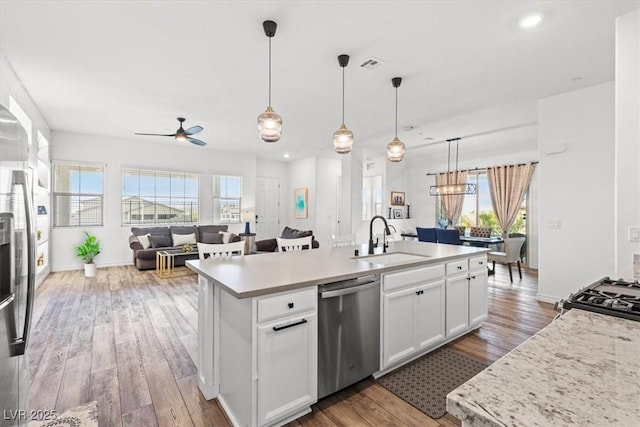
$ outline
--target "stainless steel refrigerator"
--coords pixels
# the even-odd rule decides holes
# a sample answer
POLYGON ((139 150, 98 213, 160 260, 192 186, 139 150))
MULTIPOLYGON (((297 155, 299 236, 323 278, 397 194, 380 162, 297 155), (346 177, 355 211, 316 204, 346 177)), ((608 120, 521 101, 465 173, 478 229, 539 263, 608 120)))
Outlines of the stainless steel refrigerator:
POLYGON ((26 132, 15 117, 5 108, 0 105, 0 426, 26 426, 28 422, 28 342, 34 293, 35 269, 35 252, 34 219, 32 193, 28 167, 29 149, 26 132))

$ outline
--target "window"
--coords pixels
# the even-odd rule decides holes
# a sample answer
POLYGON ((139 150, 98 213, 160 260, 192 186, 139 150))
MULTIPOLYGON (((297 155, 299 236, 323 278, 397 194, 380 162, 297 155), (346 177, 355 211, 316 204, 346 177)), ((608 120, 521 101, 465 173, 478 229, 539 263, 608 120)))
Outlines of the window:
POLYGON ((54 163, 54 185, 52 214, 54 227, 93 226, 103 226, 103 165, 97 165, 63 163, 54 163))
POLYGON ((199 218, 199 174, 195 173, 127 168, 123 168, 122 175, 122 225, 140 224, 197 223, 199 218))
POLYGON ((241 214, 242 177, 235 176, 213 175, 213 220, 215 224, 220 224, 239 223, 241 220, 241 214))
POLYGON ((362 220, 367 220, 371 218, 375 215, 382 215, 382 177, 380 174, 379 176, 363 177, 362 198, 362 220))
MULTIPOLYGON (((462 225, 468 227, 476 226, 492 228, 492 235, 496 236, 500 236, 502 232, 493 207, 489 185, 486 171, 470 171, 467 179, 467 183, 476 185, 477 193, 473 195, 465 195, 461 215, 457 225, 462 225)), ((525 192, 520 210, 509 232, 510 233, 526 233, 526 202, 527 196, 525 192)), ((438 222, 440 226, 446 226, 447 223, 445 214, 440 202, 440 197, 438 197, 437 205, 438 222)))

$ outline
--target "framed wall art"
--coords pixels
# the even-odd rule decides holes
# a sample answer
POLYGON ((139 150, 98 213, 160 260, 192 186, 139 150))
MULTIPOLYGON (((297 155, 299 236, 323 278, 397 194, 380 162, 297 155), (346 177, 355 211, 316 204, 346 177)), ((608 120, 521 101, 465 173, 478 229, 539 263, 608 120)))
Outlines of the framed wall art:
POLYGON ((393 218, 396 219, 402 219, 402 213, 403 215, 402 209, 393 209, 393 218))
POLYGON ((305 186, 304 188, 300 188, 294 189, 294 218, 299 219, 308 219, 308 190, 305 186))
POLYGON ((405 204, 405 193, 403 192, 396 192, 392 191, 391 194, 391 205, 394 206, 404 206, 405 204))

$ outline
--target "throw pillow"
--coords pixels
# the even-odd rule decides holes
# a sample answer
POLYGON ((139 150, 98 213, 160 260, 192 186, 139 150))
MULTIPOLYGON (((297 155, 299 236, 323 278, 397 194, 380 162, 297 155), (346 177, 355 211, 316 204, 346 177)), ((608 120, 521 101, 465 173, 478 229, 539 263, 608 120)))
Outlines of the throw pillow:
POLYGON ((173 246, 181 246, 185 245, 190 244, 192 245, 197 243, 196 240, 196 235, 195 233, 189 234, 172 234, 173 246))
POLYGON ((165 236, 159 235, 158 236, 150 235, 149 240, 151 244, 151 248, 158 248, 171 247, 171 239, 169 236, 165 236))
POLYGON ((143 249, 147 249, 152 246, 151 245, 150 240, 149 241, 150 234, 145 234, 147 235, 142 235, 136 236, 141 245, 142 245, 143 249))
POLYGON ((306 237, 314 235, 313 234, 312 230, 305 231, 294 229, 287 226, 286 225, 282 232, 281 236, 282 238, 291 239, 306 237))
POLYGON ((235 234, 231 232, 222 232, 222 231, 218 233, 222 235, 223 239, 222 243, 226 244, 231 242, 234 241, 235 234))
POLYGON ((223 235, 218 233, 213 233, 206 232, 202 233, 202 239, 201 243, 212 244, 222 244, 223 242, 223 235))

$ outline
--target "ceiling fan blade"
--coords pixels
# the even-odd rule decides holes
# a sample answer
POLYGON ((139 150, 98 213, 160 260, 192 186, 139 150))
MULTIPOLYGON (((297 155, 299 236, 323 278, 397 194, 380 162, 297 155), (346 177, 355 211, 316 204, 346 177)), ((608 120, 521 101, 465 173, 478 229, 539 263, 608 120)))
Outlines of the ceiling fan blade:
POLYGON ((200 126, 194 126, 185 130, 184 133, 187 135, 193 135, 198 133, 202 131, 204 127, 200 126))
POLYGON ((187 137, 187 140, 192 143, 199 146, 206 146, 207 144, 207 143, 198 139, 190 137, 187 137))
POLYGON ((177 134, 162 134, 144 133, 134 133, 134 135, 138 135, 155 136, 174 136, 177 134))

